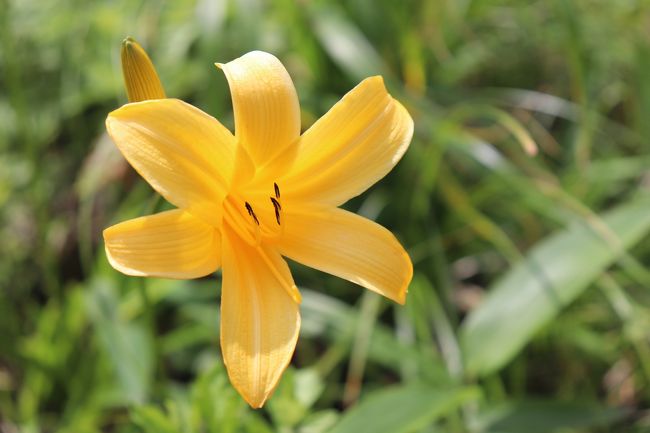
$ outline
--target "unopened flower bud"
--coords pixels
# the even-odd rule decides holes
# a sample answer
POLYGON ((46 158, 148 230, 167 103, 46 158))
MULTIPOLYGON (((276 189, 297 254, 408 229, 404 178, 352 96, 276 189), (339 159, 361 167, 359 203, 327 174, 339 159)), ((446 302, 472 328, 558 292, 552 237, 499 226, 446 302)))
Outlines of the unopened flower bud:
POLYGON ((162 99, 166 97, 162 84, 150 59, 142 47, 134 40, 130 36, 122 42, 121 55, 122 69, 129 102, 137 102, 152 99, 162 99))

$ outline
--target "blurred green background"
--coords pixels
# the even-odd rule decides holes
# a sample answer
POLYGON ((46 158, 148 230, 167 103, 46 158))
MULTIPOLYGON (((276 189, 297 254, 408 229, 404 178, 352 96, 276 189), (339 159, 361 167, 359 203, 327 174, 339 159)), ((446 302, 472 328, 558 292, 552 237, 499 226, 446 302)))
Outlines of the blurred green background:
POLYGON ((0 0, 0 432, 145 432, 448 433, 650 432, 650 3, 639 0, 358 0, 342 1, 186 0, 164 1, 0 0), (126 102, 119 62, 120 41, 130 34, 149 51, 169 96, 187 100, 232 126, 231 103, 226 81, 212 63, 228 61, 256 48, 275 53, 290 71, 300 96, 305 129, 363 77, 382 73, 392 94, 409 109, 417 126, 410 150, 389 177, 345 206, 389 227, 408 248, 416 269, 405 308, 397 306, 345 281, 291 264, 303 295, 303 329, 294 360, 274 396, 262 411, 252 411, 229 385, 219 353, 219 280, 215 277, 185 282, 125 277, 109 267, 104 254, 100 230, 116 222, 150 213, 164 204, 121 158, 103 129, 107 113, 126 102))

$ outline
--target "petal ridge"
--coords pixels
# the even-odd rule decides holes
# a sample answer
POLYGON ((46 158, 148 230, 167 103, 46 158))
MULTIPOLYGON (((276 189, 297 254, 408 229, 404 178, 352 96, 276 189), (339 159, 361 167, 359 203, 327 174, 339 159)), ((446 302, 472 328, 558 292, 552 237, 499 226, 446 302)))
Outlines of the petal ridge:
POLYGON ((407 252, 391 232, 379 224, 360 216, 342 209, 293 203, 288 205, 285 214, 286 228, 278 247, 282 255, 303 264, 350 281, 376 292, 400 304, 404 304, 409 285, 413 274, 413 266, 407 252))
POLYGON ((235 132, 239 145, 245 147, 256 166, 263 166, 287 147, 295 144, 300 134, 300 108, 297 94, 290 76, 280 61, 274 55, 261 51, 253 51, 225 64, 217 63, 216 66, 223 70, 231 91, 235 121, 235 132))
MULTIPOLYGON (((260 408, 275 389, 284 371, 290 363, 297 342, 300 325, 300 317, 298 305, 278 280, 274 272, 269 269, 269 265, 260 255, 260 249, 248 245, 240 239, 226 226, 224 230, 224 254, 221 311, 221 344, 224 361, 232 384, 248 403, 254 408, 260 408)), ((276 251, 270 250, 267 253, 276 255, 278 259, 284 262, 276 251)), ((291 277, 287 267, 278 271, 291 277)))
POLYGON ((122 222, 105 229, 103 233, 107 258, 112 267, 126 275, 171 278, 177 279, 198 278, 212 273, 218 269, 221 259, 221 238, 218 231, 186 211, 177 209, 133 219, 122 222))
POLYGON ((217 226, 220 222, 221 208, 220 203, 228 190, 234 164, 235 140, 231 133, 215 119, 196 108, 179 100, 171 99, 160 99, 128 104, 110 113, 106 121, 107 130, 120 151, 138 173, 169 202, 180 208, 189 209, 207 222, 217 226))
POLYGON ((413 121, 404 107, 387 93, 381 77, 372 77, 363 81, 348 93, 302 136, 294 164, 281 181, 285 186, 285 195, 302 200, 337 206, 360 194, 388 173, 399 161, 409 146, 413 133, 413 121))

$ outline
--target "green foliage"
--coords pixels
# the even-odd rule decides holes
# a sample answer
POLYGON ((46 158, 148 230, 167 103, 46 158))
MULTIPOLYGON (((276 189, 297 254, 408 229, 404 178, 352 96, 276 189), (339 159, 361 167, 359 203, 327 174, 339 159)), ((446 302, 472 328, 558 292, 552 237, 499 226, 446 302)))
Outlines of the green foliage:
MULTIPOLYGON (((602 220, 582 220, 564 231, 546 239, 530 251, 526 259, 516 265, 492 288, 486 300, 475 310, 468 315, 461 328, 461 341, 465 350, 464 357, 468 373, 488 374, 502 368, 542 327, 552 320, 570 303, 577 297, 629 246, 636 243, 650 232, 650 196, 643 196, 630 203, 626 203, 604 215, 602 220), (504 315, 508 317, 508 321, 503 320, 504 315)), ((643 284, 645 278, 640 278, 639 284, 643 284)))
POLYGON ((650 405, 650 211, 648 203, 650 171, 649 4, 639 1, 408 0, 295 1, 287 0, 186 0, 162 1, 0 0, 0 432, 254 432, 307 433, 385 431, 390 433, 641 432, 650 428, 645 408, 650 405), (144 45, 156 65, 168 95, 190 101, 232 127, 231 101, 225 80, 212 66, 257 48, 275 53, 287 66, 299 91, 305 129, 364 76, 383 74, 392 95, 404 103, 416 122, 413 145, 395 170, 370 191, 345 205, 389 227, 409 250, 416 272, 404 308, 342 281, 295 265, 292 271, 303 293, 303 328, 294 361, 265 409, 253 412, 230 385, 219 352, 219 276, 195 281, 126 278, 110 268, 104 254, 100 231, 112 223, 168 207, 129 168, 104 132, 105 115, 126 101, 119 65, 119 42, 129 34, 144 45))
POLYGON ((605 408, 594 403, 532 400, 521 400, 516 402, 505 403, 494 407, 482 414, 478 421, 481 431, 505 433, 516 433, 524 431, 532 433, 541 433, 581 429, 610 424, 624 416, 625 410, 613 408, 605 408))
POLYGON ((430 424, 442 414, 448 413, 466 402, 476 399, 478 393, 471 389, 439 389, 418 385, 410 385, 375 392, 367 399, 347 412, 331 433, 405 433, 417 431, 430 424))

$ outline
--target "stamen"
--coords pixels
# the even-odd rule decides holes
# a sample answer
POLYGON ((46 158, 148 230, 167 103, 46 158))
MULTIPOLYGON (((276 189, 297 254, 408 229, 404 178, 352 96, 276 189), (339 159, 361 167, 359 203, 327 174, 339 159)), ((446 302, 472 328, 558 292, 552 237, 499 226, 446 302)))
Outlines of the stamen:
POLYGON ((270 199, 275 207, 279 209, 280 211, 282 208, 280 202, 276 199, 272 197, 270 199))
POLYGON ((259 222, 255 227, 255 244, 256 246, 260 246, 261 245, 262 235, 261 228, 259 224, 259 222))
POLYGON ((281 225, 280 218, 280 212, 282 208, 281 207, 280 203, 274 197, 270 197, 270 199, 274 207, 276 220, 278 225, 281 225))
POLYGON ((245 202, 245 207, 248 212, 249 215, 254 219, 255 223, 259 226, 260 224, 258 219, 251 206, 248 202, 245 202))
POLYGON ((274 186, 275 198, 279 200, 280 198, 280 190, 277 184, 277 183, 274 182, 274 186))
MULTIPOLYGON (((231 200, 226 200, 224 208, 225 215, 232 223, 243 217, 239 207, 235 207, 231 200)), ((250 231, 246 230, 240 224, 234 223, 228 225, 248 244, 252 246, 256 246, 256 239, 252 239, 250 231)), ((256 224, 255 228, 260 229, 256 224)))

